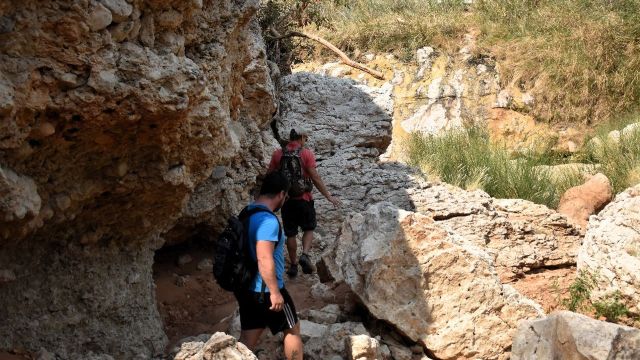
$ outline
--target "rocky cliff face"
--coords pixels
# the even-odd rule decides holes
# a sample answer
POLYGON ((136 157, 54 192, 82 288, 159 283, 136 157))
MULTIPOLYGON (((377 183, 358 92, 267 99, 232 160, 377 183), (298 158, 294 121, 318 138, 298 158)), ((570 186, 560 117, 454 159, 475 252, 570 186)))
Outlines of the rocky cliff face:
POLYGON ((553 145, 560 151, 575 151, 581 142, 585 130, 575 125, 569 128, 560 125, 552 126, 538 121, 528 113, 537 100, 517 84, 502 84, 494 59, 488 54, 483 54, 475 49, 475 33, 465 35, 458 52, 451 52, 427 46, 418 50, 413 61, 402 61, 391 54, 365 54, 356 59, 385 74, 385 80, 378 80, 338 62, 320 63, 312 61, 294 66, 296 71, 306 71, 339 78, 348 78, 372 87, 386 87, 394 98, 393 121, 393 145, 388 152, 392 158, 403 159, 402 143, 414 133, 439 134, 444 131, 474 125, 487 128, 493 140, 505 144, 515 151, 519 151, 553 145))
POLYGON ((148 357, 163 351, 165 339, 154 301, 151 271, 154 250, 168 239, 179 239, 201 223, 216 225, 249 196, 246 191, 263 165, 268 138, 264 132, 274 110, 274 93, 255 16, 259 1, 100 0, 46 1, 1 2, 0 8, 0 220, 0 349, 45 347, 65 358, 82 357, 83 352, 107 353, 119 358, 148 357))

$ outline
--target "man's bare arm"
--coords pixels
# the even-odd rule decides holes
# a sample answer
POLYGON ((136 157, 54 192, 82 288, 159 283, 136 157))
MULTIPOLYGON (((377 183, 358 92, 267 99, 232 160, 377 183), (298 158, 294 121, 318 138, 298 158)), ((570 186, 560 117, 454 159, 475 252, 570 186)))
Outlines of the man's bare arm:
POLYGON ((336 207, 338 207, 342 205, 341 201, 330 194, 320 176, 316 168, 310 167, 305 169, 309 175, 312 181, 321 194, 336 207))
POLYGON ((261 276, 266 285, 269 290, 272 304, 271 309, 277 311, 282 310, 284 300, 279 290, 276 273, 273 255, 276 242, 270 241, 258 240, 256 246, 256 252, 258 263, 258 269, 261 276))

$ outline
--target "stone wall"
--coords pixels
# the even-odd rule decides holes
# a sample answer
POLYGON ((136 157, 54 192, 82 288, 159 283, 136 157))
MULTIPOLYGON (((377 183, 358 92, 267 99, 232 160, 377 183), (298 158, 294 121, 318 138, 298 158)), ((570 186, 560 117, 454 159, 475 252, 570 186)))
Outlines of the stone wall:
POLYGON ((271 143, 266 131, 274 109, 274 92, 255 15, 259 1, 177 0, 106 0, 46 1, 0 2, 0 231, 0 349, 23 348, 37 351, 41 346, 65 358, 82 357, 84 352, 107 353, 119 358, 147 357, 162 352, 166 341, 154 301, 151 271, 153 252, 168 239, 179 241, 201 223, 215 225, 249 199, 247 189, 253 186, 257 172, 263 167, 271 143))

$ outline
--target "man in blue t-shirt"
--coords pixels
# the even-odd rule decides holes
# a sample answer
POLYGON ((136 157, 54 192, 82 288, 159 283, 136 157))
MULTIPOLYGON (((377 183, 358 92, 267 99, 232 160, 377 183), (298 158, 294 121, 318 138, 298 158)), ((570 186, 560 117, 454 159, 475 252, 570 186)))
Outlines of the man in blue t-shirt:
POLYGON ((258 212, 252 215, 249 220, 248 233, 249 253, 258 264, 258 272, 249 289, 234 293, 240 307, 241 333, 240 341, 253 351, 264 329, 268 326, 274 335, 280 332, 284 332, 284 351, 286 360, 301 360, 303 355, 303 346, 300 334, 300 327, 293 301, 284 286, 284 251, 285 237, 278 219, 274 213, 280 210, 286 199, 289 188, 288 179, 278 172, 267 174, 264 179, 257 200, 249 208, 261 207, 268 211, 258 212))

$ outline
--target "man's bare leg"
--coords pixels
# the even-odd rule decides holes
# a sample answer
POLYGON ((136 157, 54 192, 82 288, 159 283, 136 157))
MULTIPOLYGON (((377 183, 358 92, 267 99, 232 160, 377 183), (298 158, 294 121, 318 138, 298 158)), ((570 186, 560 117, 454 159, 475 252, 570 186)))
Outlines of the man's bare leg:
POLYGON ((303 360, 303 345, 300 334, 300 323, 298 322, 293 328, 284 331, 284 344, 285 360, 303 360))
POLYGON ((249 330, 242 330, 239 341, 249 348, 249 350, 253 351, 258 343, 264 329, 253 329, 249 330))
POLYGON ((311 231, 304 231, 303 234, 302 240, 303 250, 302 252, 308 255, 311 248, 314 236, 314 234, 313 230, 309 230, 311 231))
POLYGON ((297 256, 297 236, 293 235, 295 236, 287 237, 287 249, 291 264, 296 264, 298 263, 297 256))

